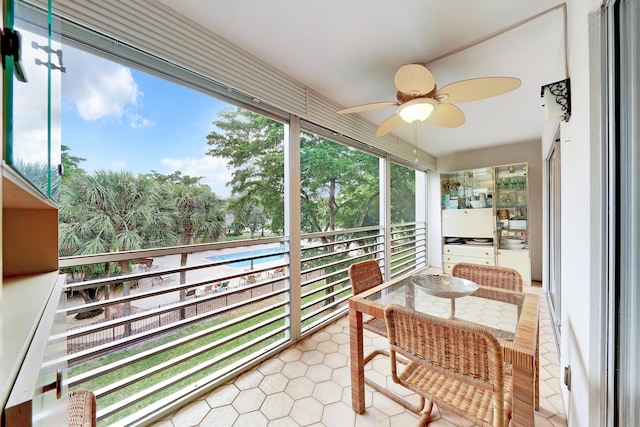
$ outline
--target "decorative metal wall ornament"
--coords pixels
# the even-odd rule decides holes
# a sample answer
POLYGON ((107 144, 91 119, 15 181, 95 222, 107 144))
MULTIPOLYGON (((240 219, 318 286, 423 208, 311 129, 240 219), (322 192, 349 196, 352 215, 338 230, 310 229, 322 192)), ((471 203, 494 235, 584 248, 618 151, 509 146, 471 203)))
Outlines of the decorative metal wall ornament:
POLYGON ((563 80, 545 85, 541 87, 541 96, 544 100, 543 107, 545 107, 546 119, 547 122, 555 122, 563 120, 568 123, 571 115, 571 103, 570 80, 569 78, 563 80))

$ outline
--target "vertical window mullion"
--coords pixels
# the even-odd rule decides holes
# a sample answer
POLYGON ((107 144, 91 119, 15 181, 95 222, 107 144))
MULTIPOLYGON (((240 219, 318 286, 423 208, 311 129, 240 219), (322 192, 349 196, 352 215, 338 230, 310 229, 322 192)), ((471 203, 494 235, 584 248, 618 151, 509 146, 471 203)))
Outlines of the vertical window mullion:
POLYGON ((289 239, 289 250, 290 256, 289 269, 290 273, 288 282, 290 298, 290 322, 291 340, 296 341, 301 334, 301 216, 300 187, 301 183, 300 170, 300 119, 292 114, 289 123, 285 130, 284 153, 285 176, 284 183, 284 214, 285 234, 289 239))

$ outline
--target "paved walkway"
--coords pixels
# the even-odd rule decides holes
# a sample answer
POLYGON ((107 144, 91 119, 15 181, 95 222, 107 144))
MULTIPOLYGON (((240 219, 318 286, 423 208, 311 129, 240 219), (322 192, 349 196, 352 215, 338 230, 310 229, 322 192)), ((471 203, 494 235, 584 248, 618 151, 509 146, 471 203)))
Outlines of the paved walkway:
MULTIPOLYGON (((224 265, 220 265, 212 267, 188 271, 186 275, 186 283, 193 283, 222 278, 243 273, 250 274, 252 268, 248 267, 235 268, 224 265)), ((266 249, 280 246, 276 244, 255 245, 249 248, 245 247, 198 252, 189 254, 187 261, 188 266, 204 265, 210 263, 209 257, 226 255, 234 253, 241 253, 250 250, 266 249)), ((174 273, 152 278, 146 278, 138 280, 138 286, 130 291, 133 295, 155 290, 163 286, 175 286, 179 284, 179 273, 174 273)), ((175 291, 152 297, 140 299, 132 302, 132 311, 151 309, 180 301, 180 291, 175 291)), ((154 257, 152 263, 152 269, 162 270, 180 267, 181 254, 154 257)), ((273 269, 283 263, 279 261, 268 261, 254 264, 254 270, 261 270, 265 268, 273 269)), ((99 317, 78 321, 73 315, 68 317, 69 326, 78 326, 94 323, 99 317)), ((84 300, 78 293, 67 299, 67 306, 71 307, 84 304, 84 300)), ((246 284, 243 277, 237 277, 232 279, 224 279, 229 281, 228 288, 232 289, 246 284)), ((197 295, 203 293, 206 285, 195 286, 197 295)), ((135 264, 133 272, 142 272, 145 267, 135 264)), ((111 298, 122 296, 122 290, 118 289, 115 293, 110 294, 111 298)), ((258 283, 267 276, 263 272, 262 277, 257 278, 258 283)))

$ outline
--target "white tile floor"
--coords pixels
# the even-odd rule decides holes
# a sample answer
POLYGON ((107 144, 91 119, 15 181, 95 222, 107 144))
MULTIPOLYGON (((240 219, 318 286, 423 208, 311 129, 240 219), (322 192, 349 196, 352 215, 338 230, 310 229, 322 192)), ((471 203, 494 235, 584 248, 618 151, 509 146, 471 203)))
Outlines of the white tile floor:
MULTIPOLYGON (((233 381, 213 391, 205 397, 190 403, 152 426, 157 427, 185 427, 196 426, 235 427, 278 427, 291 426, 362 427, 366 426, 405 427, 416 425, 419 417, 371 388, 366 389, 366 412, 357 416, 351 409, 350 373, 349 368, 349 329, 348 320, 346 316, 327 327, 240 376, 233 381)), ((525 292, 541 293, 540 304, 541 329, 540 334, 541 381, 540 386, 540 410, 535 413, 536 427, 557 426, 566 426, 566 419, 559 382, 560 374, 556 346, 547 303, 539 286, 525 287, 525 292)), ((430 426, 439 427, 470 426, 467 422, 453 415, 441 412, 434 406, 430 426)), ((387 381, 388 359, 375 359, 365 374, 376 381, 387 381)), ((366 335, 365 346, 385 346, 386 341, 365 331, 366 335)), ((394 389, 402 393, 407 393, 403 390, 394 389)))

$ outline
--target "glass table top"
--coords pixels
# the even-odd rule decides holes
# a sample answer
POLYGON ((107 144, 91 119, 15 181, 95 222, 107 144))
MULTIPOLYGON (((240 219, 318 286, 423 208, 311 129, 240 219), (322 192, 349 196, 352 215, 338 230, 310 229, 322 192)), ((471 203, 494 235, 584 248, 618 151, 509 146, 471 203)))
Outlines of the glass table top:
POLYGON ((417 311, 444 318, 454 318, 471 322, 483 326, 491 331, 497 338, 509 340, 513 340, 524 300, 524 295, 492 288, 481 287, 469 295, 459 296, 450 294, 451 287, 463 289, 467 292, 469 288, 469 283, 476 286, 473 282, 466 280, 443 275, 414 275, 391 284, 382 290, 368 296, 365 300, 385 305, 396 304, 413 308, 417 311), (446 288, 440 294, 432 288, 439 283, 446 288), (424 286, 428 281, 430 286, 424 286), (418 276, 432 276, 430 277, 416 277, 418 276))

